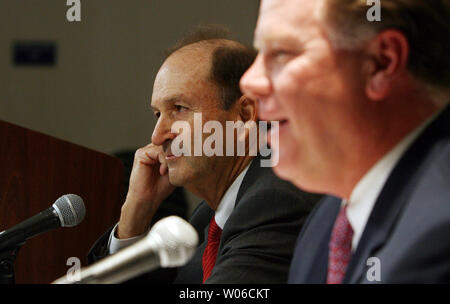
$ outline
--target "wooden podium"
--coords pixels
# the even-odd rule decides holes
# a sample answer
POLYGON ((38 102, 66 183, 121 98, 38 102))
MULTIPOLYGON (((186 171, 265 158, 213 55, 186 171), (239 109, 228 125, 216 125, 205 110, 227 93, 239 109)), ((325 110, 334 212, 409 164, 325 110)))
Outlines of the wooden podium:
POLYGON ((50 207, 62 195, 71 193, 76 194, 83 198, 86 209, 86 216, 82 223, 73 228, 59 228, 46 232, 28 240, 19 251, 15 265, 15 283, 49 283, 65 274, 73 264, 67 265, 68 259, 72 257, 80 258, 82 267, 87 265, 86 255, 93 243, 112 225, 118 221, 123 196, 123 165, 118 158, 91 150, 62 140, 33 131, 0 120, 0 231, 10 228, 24 220, 50 207))

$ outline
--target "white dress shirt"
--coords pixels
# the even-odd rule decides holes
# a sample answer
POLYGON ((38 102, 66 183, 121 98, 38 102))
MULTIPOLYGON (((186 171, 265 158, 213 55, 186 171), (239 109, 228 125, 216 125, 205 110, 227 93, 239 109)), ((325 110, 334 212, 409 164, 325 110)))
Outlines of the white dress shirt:
MULTIPOLYGON (((215 213, 215 220, 218 226, 222 229, 232 212, 234 208, 237 196, 244 177, 248 169, 252 162, 242 171, 225 193, 222 198, 215 213)), ((124 239, 119 239, 115 237, 115 233, 118 223, 112 230, 110 236, 108 246, 110 254, 114 254, 121 249, 130 245, 143 238, 147 233, 135 237, 124 239)))
POLYGON ((391 172, 402 156, 413 142, 425 128, 440 113, 438 112, 424 122, 405 137, 389 152, 372 167, 359 181, 353 189, 351 194, 349 200, 342 199, 342 206, 347 205, 347 217, 353 229, 352 251, 355 251, 373 208, 376 201, 381 191, 391 172))
POLYGON ((225 224, 234 209, 237 196, 244 177, 251 163, 240 173, 240 174, 234 181, 230 187, 227 190, 223 196, 215 213, 215 220, 218 226, 223 230, 225 224))

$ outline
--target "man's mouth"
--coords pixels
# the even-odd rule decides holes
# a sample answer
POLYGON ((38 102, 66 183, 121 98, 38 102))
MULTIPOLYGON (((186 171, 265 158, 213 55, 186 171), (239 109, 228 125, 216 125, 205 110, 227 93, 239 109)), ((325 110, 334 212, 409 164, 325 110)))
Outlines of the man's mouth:
POLYGON ((289 124, 289 121, 286 119, 281 119, 277 120, 270 120, 272 121, 268 123, 268 128, 269 130, 273 128, 273 122, 277 122, 278 123, 278 127, 279 129, 283 128, 289 124))
POLYGON ((172 142, 167 142, 163 144, 163 148, 164 156, 166 161, 172 160, 178 158, 177 156, 173 155, 172 151, 171 150, 171 146, 172 142))
POLYGON ((267 125, 272 127, 268 130, 268 132, 269 130, 267 139, 269 144, 272 145, 272 141, 276 139, 274 138, 278 138, 276 140, 277 143, 279 140, 279 135, 282 130, 289 126, 289 121, 286 119, 285 119, 274 120, 279 123, 277 127, 273 126, 272 126, 272 122, 267 125))
POLYGON ((286 119, 281 119, 283 120, 279 120, 279 124, 280 128, 285 126, 290 122, 286 119))
POLYGON ((164 152, 166 161, 173 160, 178 158, 181 157, 181 156, 182 155, 178 156, 173 155, 171 151, 169 150, 171 149, 168 150, 164 152))
POLYGON ((281 120, 275 119, 271 119, 273 120, 267 120, 267 129, 270 130, 275 122, 278 123, 279 127, 280 127, 288 123, 289 121, 286 119, 279 119, 281 120))

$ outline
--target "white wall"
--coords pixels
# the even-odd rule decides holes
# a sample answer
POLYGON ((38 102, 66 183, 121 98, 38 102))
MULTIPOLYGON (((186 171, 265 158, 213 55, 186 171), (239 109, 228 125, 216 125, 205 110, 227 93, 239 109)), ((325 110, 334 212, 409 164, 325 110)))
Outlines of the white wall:
POLYGON ((10 122, 106 153, 111 153, 125 149, 132 149, 149 143, 155 120, 148 106, 154 78, 163 57, 163 51, 174 43, 193 25, 211 23, 227 25, 235 34, 237 39, 247 44, 251 44, 258 11, 258 1, 254 0, 81 0, 81 22, 68 22, 66 18, 66 0, 0 0, 0 119, 10 122), (13 67, 11 49, 15 40, 48 40, 57 42, 57 66, 48 68, 13 67))

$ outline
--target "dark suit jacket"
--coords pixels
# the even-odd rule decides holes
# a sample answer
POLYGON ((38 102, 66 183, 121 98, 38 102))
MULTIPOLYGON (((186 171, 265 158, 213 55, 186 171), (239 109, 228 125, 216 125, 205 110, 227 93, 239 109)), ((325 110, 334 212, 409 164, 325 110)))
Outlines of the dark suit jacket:
MULTIPOLYGON (((447 107, 424 131, 409 148, 393 169, 376 202, 355 252, 352 257, 343 283, 427 283, 450 282, 450 107, 447 107), (374 264, 366 262, 371 256, 379 259, 380 281, 373 280, 374 264)), ((328 255, 328 244, 334 223, 340 208, 341 200, 334 197, 326 197, 317 205, 304 227, 299 237, 289 275, 289 283, 326 283, 328 255)))
MULTIPOLYGON (((235 208, 225 224, 222 234, 215 266, 209 278, 206 283, 286 283, 288 274, 289 266, 297 237, 301 227, 320 196, 307 193, 301 191, 291 184, 276 177, 270 168, 260 168, 260 158, 256 157, 253 161, 243 180, 236 199, 235 208)), ((164 283, 163 278, 165 282, 184 283, 202 283, 202 256, 205 249, 209 224, 214 212, 206 203, 202 201, 192 214, 190 222, 197 231, 199 236, 199 246, 191 260, 184 266, 177 269, 161 269, 142 276, 131 282, 149 282, 164 283)), ((107 255, 107 245, 110 229, 95 244, 88 255, 88 261, 93 262, 107 255)))

